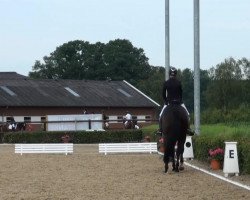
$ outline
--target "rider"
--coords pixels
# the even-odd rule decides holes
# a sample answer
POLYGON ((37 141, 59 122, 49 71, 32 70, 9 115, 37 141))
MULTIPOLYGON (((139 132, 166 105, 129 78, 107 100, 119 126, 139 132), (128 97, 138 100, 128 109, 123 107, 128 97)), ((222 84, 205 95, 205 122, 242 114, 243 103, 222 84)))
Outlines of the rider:
POLYGON ((108 118, 104 111, 103 109, 102 114, 104 126, 104 129, 108 129, 109 128, 109 124, 107 120, 108 120, 108 118))
MULTIPOLYGON (((169 79, 166 81, 165 81, 163 85, 162 96, 164 100, 164 106, 160 114, 159 125, 159 132, 162 133, 162 129, 161 116, 165 108, 171 103, 181 104, 181 105, 186 111, 189 119, 189 113, 182 100, 182 85, 180 81, 176 78, 177 74, 177 69, 173 67, 170 67, 169 72, 169 79)), ((188 126, 188 135, 192 135, 194 134, 190 129, 188 126)))
POLYGON ((16 124, 15 120, 13 116, 12 115, 9 119, 9 123, 10 123, 9 129, 14 131, 16 128, 16 124))
POLYGON ((125 117, 125 122, 124 123, 126 127, 127 125, 132 119, 132 115, 128 112, 130 111, 127 111, 125 117))

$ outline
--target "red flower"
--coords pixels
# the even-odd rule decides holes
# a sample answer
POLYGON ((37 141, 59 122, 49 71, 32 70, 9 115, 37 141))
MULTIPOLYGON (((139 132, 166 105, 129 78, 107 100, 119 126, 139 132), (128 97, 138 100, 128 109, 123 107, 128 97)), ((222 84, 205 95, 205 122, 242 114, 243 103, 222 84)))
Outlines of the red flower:
POLYGON ((220 148, 219 148, 212 150, 211 148, 209 151, 209 155, 211 159, 214 159, 222 161, 224 157, 224 150, 220 148))

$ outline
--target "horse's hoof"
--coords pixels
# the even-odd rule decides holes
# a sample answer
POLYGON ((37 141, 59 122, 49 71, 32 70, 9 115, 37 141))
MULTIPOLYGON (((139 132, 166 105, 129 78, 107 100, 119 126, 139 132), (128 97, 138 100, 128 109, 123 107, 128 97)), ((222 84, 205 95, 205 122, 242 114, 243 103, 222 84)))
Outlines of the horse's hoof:
POLYGON ((175 172, 179 172, 179 169, 177 168, 176 167, 175 172))
POLYGON ((169 172, 168 171, 168 165, 165 165, 165 173, 169 172))
POLYGON ((183 171, 184 169, 183 165, 182 167, 181 165, 179 168, 180 171, 183 171))

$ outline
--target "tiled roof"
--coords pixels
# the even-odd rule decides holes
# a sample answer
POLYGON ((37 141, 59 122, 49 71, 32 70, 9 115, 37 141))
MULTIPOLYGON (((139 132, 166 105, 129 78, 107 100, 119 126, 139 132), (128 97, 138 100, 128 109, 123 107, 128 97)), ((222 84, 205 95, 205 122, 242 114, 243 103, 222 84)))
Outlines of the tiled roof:
POLYGON ((21 79, 28 78, 26 76, 19 74, 15 72, 0 72, 0 80, 7 79, 21 79))
POLYGON ((71 80, 63 79, 65 80, 37 79, 32 79, 16 73, 14 72, 0 72, 0 106, 35 107, 62 107, 60 106, 69 107, 115 107, 156 107, 160 105, 151 99, 125 81, 103 81, 81 80, 71 80))

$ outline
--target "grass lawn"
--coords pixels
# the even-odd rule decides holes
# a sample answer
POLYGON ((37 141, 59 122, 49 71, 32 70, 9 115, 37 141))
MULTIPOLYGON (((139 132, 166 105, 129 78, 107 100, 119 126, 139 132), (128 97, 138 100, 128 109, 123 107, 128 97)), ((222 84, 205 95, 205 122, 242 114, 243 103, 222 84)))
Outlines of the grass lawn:
MULTIPOLYGON (((237 124, 207 124, 201 125, 200 130, 201 128, 200 134, 210 134, 208 135, 214 134, 218 135, 219 134, 237 134, 248 135, 250 138, 250 124, 248 123, 241 123, 237 124)), ((159 126, 157 125, 159 124, 154 124, 142 128, 144 136, 145 135, 150 135, 153 141, 155 137, 156 138, 155 134, 159 126)), ((191 128, 194 129, 194 127, 195 126, 191 125, 191 128)))

